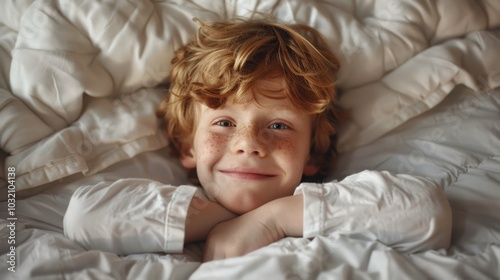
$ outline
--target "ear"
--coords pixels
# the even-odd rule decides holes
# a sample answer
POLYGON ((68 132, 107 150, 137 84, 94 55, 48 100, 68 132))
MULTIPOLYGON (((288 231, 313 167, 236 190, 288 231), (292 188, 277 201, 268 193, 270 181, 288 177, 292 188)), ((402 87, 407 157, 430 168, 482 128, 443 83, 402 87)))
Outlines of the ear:
POLYGON ((309 177, 316 175, 319 170, 321 165, 321 161, 320 157, 316 156, 311 156, 305 166, 304 165, 303 175, 309 177))
POLYGON ((184 143, 181 145, 181 149, 179 158, 183 166, 188 169, 192 169, 196 167, 196 158, 194 149, 193 149, 191 144, 184 143))

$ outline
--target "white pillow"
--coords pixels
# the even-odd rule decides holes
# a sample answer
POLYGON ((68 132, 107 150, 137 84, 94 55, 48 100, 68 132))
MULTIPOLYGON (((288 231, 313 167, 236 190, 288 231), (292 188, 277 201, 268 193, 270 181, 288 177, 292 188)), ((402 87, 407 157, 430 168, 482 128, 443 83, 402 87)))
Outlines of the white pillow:
POLYGON ((412 118, 434 107, 446 97, 448 93, 458 85, 465 85, 476 91, 494 88, 500 85, 500 64, 497 63, 498 59, 497 49, 500 49, 500 38, 490 31, 478 31, 470 34, 463 38, 450 40, 423 51, 377 81, 360 87, 348 90, 340 97, 340 102, 343 107, 351 109, 352 119, 340 126, 337 149, 341 152, 348 151, 369 143, 412 118))

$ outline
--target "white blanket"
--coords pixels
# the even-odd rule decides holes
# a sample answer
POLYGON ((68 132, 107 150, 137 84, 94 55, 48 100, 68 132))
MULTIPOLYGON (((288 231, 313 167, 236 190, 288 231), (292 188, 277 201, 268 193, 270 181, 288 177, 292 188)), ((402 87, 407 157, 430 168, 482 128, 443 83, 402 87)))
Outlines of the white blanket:
MULTIPOLYGON (((19 220, 17 224, 18 264, 24 263, 23 272, 6 276, 23 278, 45 275, 54 278, 135 278, 254 278, 262 276, 297 279, 336 276, 340 278, 387 278, 393 275, 403 278, 495 278, 500 274, 496 264, 500 256, 500 221, 493 215, 499 211, 499 124, 500 98, 496 87, 500 86, 500 2, 496 0, 374 1, 240 0, 177 0, 83 1, 61 0, 3 0, 0 12, 0 179, 0 200, 7 200, 8 168, 14 167, 19 220), (86 252, 62 235, 62 218, 70 196, 78 186, 128 176, 145 176, 175 185, 185 183, 185 175, 178 163, 160 152, 168 143, 154 112, 165 92, 160 87, 167 80, 173 51, 191 39, 197 29, 192 17, 206 21, 251 15, 255 12, 271 14, 284 21, 305 23, 320 30, 341 62, 340 84, 344 89, 339 102, 351 110, 352 120, 340 127, 338 148, 342 156, 337 169, 330 177, 339 179, 367 168, 432 177, 445 187, 454 212, 454 230, 451 249, 446 252, 430 252, 408 256, 399 254, 380 243, 355 240, 340 235, 336 238, 286 239, 245 257, 200 265, 197 246, 187 248, 182 255, 146 255, 120 256, 94 251, 86 252), (451 92, 455 95, 447 103, 442 102, 451 92), (475 92, 484 97, 466 99, 475 92)), ((9 258, 7 208, 6 201, 1 204, 0 273, 4 273, 9 258)))

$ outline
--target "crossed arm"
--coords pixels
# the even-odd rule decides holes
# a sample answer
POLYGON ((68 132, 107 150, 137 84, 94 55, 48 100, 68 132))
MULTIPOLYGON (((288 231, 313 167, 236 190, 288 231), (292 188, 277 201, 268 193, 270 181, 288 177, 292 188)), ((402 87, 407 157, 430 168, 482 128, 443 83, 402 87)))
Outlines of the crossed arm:
POLYGON ((274 200, 254 210, 240 216, 233 214, 217 203, 195 197, 191 202, 186 220, 185 237, 185 243, 206 240, 203 260, 206 261, 243 255, 249 252, 265 246, 286 237, 301 237, 303 232, 303 195, 295 195, 274 200))
POLYGON ((320 235, 342 234, 366 240, 377 240, 401 252, 406 253, 448 247, 451 233, 451 211, 443 190, 432 180, 405 175, 393 175, 386 172, 366 171, 349 177, 340 182, 317 184, 303 183, 296 191, 295 195, 274 200, 238 217, 216 203, 196 194, 196 188, 186 186, 174 187, 147 180, 137 181, 127 179, 112 183, 106 183, 85 187, 75 193, 70 202, 64 221, 64 234, 85 248, 109 251, 121 254, 148 252, 182 252, 183 244, 206 239, 204 261, 241 255, 269 244, 286 236, 311 238, 320 235))

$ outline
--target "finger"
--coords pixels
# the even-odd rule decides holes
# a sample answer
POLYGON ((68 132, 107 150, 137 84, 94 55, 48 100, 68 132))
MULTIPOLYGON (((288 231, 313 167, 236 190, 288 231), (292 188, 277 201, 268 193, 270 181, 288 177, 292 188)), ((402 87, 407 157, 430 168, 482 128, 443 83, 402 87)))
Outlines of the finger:
POLYGON ((203 251, 203 256, 202 260, 203 262, 207 262, 220 259, 224 259, 225 257, 225 255, 222 251, 221 253, 220 247, 222 247, 222 244, 219 244, 219 246, 213 246, 212 247, 211 242, 206 242, 203 251))
POLYGON ((207 262, 216 260, 225 259, 225 254, 215 253, 212 251, 207 253, 207 252, 203 254, 203 257, 202 262, 207 262))
POLYGON ((212 260, 213 260, 213 250, 205 243, 202 254, 202 262, 208 262, 212 260))

